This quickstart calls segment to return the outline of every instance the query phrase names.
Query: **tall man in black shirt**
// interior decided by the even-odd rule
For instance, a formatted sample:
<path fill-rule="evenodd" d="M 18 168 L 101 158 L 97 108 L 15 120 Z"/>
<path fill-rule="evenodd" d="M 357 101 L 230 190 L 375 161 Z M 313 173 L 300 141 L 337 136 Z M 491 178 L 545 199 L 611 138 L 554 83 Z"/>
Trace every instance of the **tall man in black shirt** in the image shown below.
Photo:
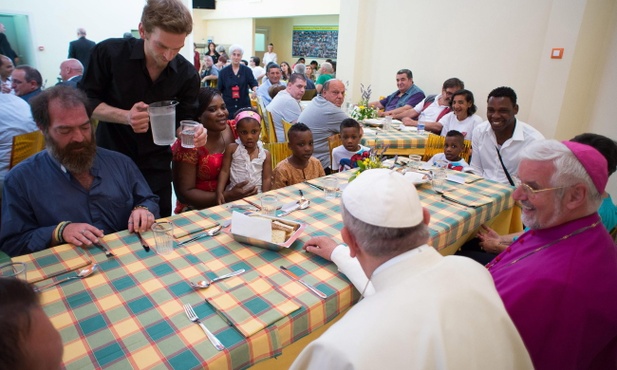
<path fill-rule="evenodd" d="M 192 20 L 190 11 L 178 0 L 149 0 L 144 8 L 139 26 L 140 39 L 109 39 L 97 44 L 92 53 L 89 66 L 79 85 L 87 93 L 94 118 L 100 120 L 95 137 L 99 146 L 123 153 L 134 160 L 154 193 L 160 197 L 160 213 L 163 217 L 171 214 L 171 164 L 172 154 L 169 146 L 159 146 L 154 143 L 149 123 L 148 104 L 164 100 L 177 100 L 176 127 L 181 119 L 195 119 L 200 79 L 193 65 L 179 54 L 187 35 L 192 32 Z M 201 125 L 196 132 L 195 146 L 204 146 L 206 141 L 206 134 Z"/>

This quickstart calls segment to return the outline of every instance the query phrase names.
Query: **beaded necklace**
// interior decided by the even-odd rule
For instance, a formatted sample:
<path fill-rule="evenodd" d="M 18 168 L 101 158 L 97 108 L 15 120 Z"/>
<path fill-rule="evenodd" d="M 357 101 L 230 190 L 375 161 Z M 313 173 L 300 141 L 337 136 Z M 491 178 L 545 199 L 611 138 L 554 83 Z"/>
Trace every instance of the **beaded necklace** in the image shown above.
<path fill-rule="evenodd" d="M 551 246 L 558 243 L 571 237 L 579 234 L 587 230 L 595 227 L 600 224 L 600 221 L 596 221 L 596 222 L 588 226 L 583 227 L 576 230 L 568 234 L 546 244 L 541 246 L 518 258 L 504 265 L 500 265 L 499 267 L 504 268 L 512 265 L 532 255 L 550 247 Z M 494 272 L 495 268 L 495 265 L 501 260 L 496 258 L 485 266 L 490 272 L 491 268 Z M 506 249 L 506 252 L 510 250 L 511 246 Z"/>

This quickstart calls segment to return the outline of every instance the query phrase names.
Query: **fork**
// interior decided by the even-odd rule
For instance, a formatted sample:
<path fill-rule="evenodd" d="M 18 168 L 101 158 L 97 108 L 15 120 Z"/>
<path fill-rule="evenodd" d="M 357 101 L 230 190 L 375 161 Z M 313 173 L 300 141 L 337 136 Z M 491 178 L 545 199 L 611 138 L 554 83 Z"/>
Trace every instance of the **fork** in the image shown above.
<path fill-rule="evenodd" d="M 218 339 L 214 334 L 210 332 L 207 328 L 200 320 L 196 314 L 194 310 L 190 304 L 186 304 L 182 307 L 184 307 L 185 312 L 190 321 L 197 323 L 203 330 L 212 344 L 213 344 L 216 349 L 220 351 L 225 349 L 225 347 Z"/>

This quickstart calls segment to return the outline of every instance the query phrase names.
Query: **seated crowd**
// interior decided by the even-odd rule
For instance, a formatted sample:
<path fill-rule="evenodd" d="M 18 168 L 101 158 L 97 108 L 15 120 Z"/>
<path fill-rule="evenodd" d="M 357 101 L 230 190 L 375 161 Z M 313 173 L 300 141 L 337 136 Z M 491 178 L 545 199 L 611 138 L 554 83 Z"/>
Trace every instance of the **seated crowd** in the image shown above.
<path fill-rule="evenodd" d="M 391 116 L 412 127 L 423 121 L 427 130 L 445 137 L 444 151 L 428 161 L 446 161 L 451 169 L 467 172 L 514 187 L 513 197 L 521 204 L 525 233 L 501 236 L 485 226 L 475 243 L 464 246 L 460 256 L 442 256 L 429 245 L 429 211 L 422 206 L 416 190 L 397 172 L 382 168 L 364 172 L 345 188 L 341 200 L 343 246 L 326 237 L 310 238 L 303 249 L 334 263 L 364 296 L 347 314 L 301 353 L 291 368 L 424 368 L 595 369 L 617 367 L 617 251 L 608 231 L 617 225 L 617 209 L 605 189 L 610 175 L 616 171 L 617 143 L 601 135 L 583 133 L 569 141 L 546 140 L 536 128 L 518 119 L 517 95 L 511 87 L 497 87 L 488 94 L 485 122 L 477 115 L 474 95 L 458 77 L 445 80 L 440 94 L 428 95 L 414 83 L 411 69 L 396 72 L 397 91 L 371 104 L 384 116 Z M 0 163 L 1 208 L 0 251 L 14 257 L 67 243 L 89 249 L 105 235 L 124 230 L 145 232 L 157 218 L 171 215 L 171 183 L 177 198 L 173 213 L 207 208 L 349 169 L 371 153 L 362 143 L 363 127 L 342 110 L 346 85 L 336 77 L 333 63 L 323 62 L 315 81 L 314 65 L 279 63 L 270 44 L 263 68 L 258 57 L 251 57 L 252 69 L 242 64 L 243 48 L 233 44 L 228 56 L 211 44 L 201 69 L 178 55 L 165 65 L 145 67 L 158 40 L 165 39 L 170 49 L 180 48 L 193 26 L 189 11 L 176 0 L 160 0 L 185 28 L 166 28 L 164 19 L 155 17 L 157 1 L 149 0 L 138 28 L 142 38 L 110 39 L 95 45 L 85 74 L 80 62 L 70 58 L 61 64 L 62 83 L 42 90 L 40 73 L 30 66 L 12 67 L 12 88 L 17 96 L 0 101 L 15 108 L 10 119 L 32 131 L 35 124 L 45 137 L 46 149 L 9 170 L 4 149 Z M 27 353 L 38 353 L 38 334 L 58 340 L 31 289 L 0 278 L 0 326 L 21 333 L 17 346 L 32 343 Z M 153 143 L 148 112 L 150 102 L 178 99 L 177 120 L 196 120 L 195 148 L 184 148 L 178 138 L 170 146 Z M 251 96 L 264 102 L 265 114 L 272 114 L 278 141 L 285 141 L 292 154 L 273 166 L 271 155 L 261 140 L 263 117 L 251 107 Z M 36 330 L 7 322 L 6 316 L 20 311 L 22 319 L 40 323 Z M 0 113 L 0 144 L 5 148 L 7 133 L 18 134 Z M 32 364 L 38 359 L 15 356 L 1 368 Z M 308 85 L 320 92 L 302 109 L 299 103 Z M 466 139 L 474 150 L 469 164 L 460 156 Z M 340 134 L 341 144 L 330 153 L 328 138 Z M 285 133 L 282 120 L 293 124 Z M 136 55 L 141 63 L 126 63 Z M 0 72 L 7 59 L 0 55 Z M 216 79 L 217 88 L 204 86 Z M 61 348 L 54 348 L 57 363 Z"/>

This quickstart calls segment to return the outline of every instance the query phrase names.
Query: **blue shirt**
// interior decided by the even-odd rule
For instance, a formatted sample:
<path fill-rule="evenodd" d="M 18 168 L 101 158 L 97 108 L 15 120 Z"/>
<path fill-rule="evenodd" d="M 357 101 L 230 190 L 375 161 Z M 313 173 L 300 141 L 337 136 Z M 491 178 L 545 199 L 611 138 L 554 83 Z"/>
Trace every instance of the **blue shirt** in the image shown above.
<path fill-rule="evenodd" d="M 272 83 L 266 78 L 264 78 L 264 80 L 257 90 L 256 93 L 261 99 L 265 107 L 266 106 L 272 101 L 272 99 L 269 94 L 269 89 L 272 85 Z M 287 86 L 286 82 L 285 82 L 281 80 L 277 85 Z"/>
<path fill-rule="evenodd" d="M 43 89 L 39 88 L 26 94 L 20 96 L 22 99 L 29 103 L 29 102 L 32 98 L 36 96 L 42 92 L 42 90 Z"/>
<path fill-rule="evenodd" d="M 42 250 L 50 246 L 54 229 L 62 221 L 91 224 L 107 234 L 126 229 L 131 212 L 135 206 L 146 206 L 158 218 L 159 214 L 158 197 L 153 194 L 137 167 L 127 156 L 98 147 L 90 173 L 95 177 L 88 191 L 62 166 L 46 150 L 27 159 L 8 172 L 4 184 L 2 207 L 2 227 L 0 231 L 0 249 L 13 257 Z"/>
<path fill-rule="evenodd" d="M 421 101 L 425 98 L 425 94 L 420 88 L 413 84 L 406 92 L 399 97 L 398 94 L 400 93 L 398 90 L 389 96 L 384 99 L 380 100 L 380 102 L 386 112 L 408 105 L 413 108 Z"/>

